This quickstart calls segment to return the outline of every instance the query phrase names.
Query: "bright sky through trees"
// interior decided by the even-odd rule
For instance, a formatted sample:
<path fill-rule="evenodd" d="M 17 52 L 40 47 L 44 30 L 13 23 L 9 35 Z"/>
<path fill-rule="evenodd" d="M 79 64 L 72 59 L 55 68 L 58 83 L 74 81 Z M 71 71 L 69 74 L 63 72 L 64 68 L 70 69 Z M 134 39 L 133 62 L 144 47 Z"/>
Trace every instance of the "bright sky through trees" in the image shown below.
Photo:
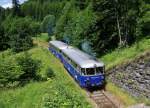
<path fill-rule="evenodd" d="M 6 8 L 10 7 L 11 9 L 12 5 L 12 0 L 0 0 L 0 6 L 4 7 L 2 8 Z M 19 0 L 21 4 L 22 3 L 26 1 L 28 0 Z"/>

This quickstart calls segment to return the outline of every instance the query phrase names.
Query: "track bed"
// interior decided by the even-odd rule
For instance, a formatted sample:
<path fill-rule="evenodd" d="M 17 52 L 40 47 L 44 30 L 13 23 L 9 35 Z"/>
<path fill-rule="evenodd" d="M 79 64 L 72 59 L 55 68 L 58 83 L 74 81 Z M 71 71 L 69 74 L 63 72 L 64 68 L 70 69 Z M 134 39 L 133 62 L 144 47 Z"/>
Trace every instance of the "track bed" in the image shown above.
<path fill-rule="evenodd" d="M 100 90 L 90 91 L 87 90 L 88 94 L 92 100 L 96 103 L 96 108 L 119 108 L 106 94 L 104 90 Z"/>

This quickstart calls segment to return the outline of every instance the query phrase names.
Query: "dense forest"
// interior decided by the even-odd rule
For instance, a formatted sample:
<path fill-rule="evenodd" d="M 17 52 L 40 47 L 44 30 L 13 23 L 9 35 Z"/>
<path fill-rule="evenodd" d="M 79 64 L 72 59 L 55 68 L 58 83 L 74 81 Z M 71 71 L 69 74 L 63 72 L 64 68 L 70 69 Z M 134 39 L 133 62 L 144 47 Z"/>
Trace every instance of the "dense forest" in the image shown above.
<path fill-rule="evenodd" d="M 149 35 L 149 29 L 150 19 L 149 21 L 150 13 L 149 8 L 150 2 L 146 0 L 123 0 L 125 1 L 119 0 L 43 0 L 30 0 L 21 5 L 20 6 L 18 0 L 12 0 L 13 5 L 13 9 L 6 9 L 0 8 L 0 32 L 1 38 L 0 42 L 1 46 L 1 50 L 4 50 L 8 48 L 12 48 L 16 52 L 28 49 L 32 46 L 32 39 L 29 38 L 32 36 L 36 36 L 37 33 L 43 32 L 47 32 L 50 37 L 55 35 L 56 39 L 62 40 L 87 52 L 94 55 L 100 55 L 110 51 L 117 47 L 125 47 L 130 45 L 135 42 L 139 41 L 140 39 Z"/>

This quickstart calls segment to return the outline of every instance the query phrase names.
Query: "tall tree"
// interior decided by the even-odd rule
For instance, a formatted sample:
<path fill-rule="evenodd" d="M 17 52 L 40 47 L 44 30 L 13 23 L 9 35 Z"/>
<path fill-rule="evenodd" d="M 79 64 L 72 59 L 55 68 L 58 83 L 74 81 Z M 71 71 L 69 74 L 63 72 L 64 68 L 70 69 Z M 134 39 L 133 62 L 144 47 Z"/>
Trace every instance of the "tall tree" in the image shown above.
<path fill-rule="evenodd" d="M 15 15 L 20 16 L 21 14 L 20 7 L 19 0 L 12 0 L 13 10 L 11 11 L 13 11 L 12 13 L 15 17 Z"/>
<path fill-rule="evenodd" d="M 49 36 L 53 35 L 55 23 L 55 16 L 53 15 L 48 15 L 45 17 L 44 18 L 41 25 L 42 32 L 44 32 L 48 33 Z"/>

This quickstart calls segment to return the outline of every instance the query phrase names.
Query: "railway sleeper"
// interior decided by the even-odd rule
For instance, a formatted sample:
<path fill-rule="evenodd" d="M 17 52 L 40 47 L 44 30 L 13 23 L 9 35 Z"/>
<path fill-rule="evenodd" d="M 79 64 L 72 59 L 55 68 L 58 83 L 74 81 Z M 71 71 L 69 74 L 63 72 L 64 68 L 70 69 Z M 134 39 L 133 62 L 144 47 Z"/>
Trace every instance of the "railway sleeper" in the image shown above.
<path fill-rule="evenodd" d="M 95 97 L 102 96 L 104 95 L 102 94 L 92 94 L 91 96 Z"/>

